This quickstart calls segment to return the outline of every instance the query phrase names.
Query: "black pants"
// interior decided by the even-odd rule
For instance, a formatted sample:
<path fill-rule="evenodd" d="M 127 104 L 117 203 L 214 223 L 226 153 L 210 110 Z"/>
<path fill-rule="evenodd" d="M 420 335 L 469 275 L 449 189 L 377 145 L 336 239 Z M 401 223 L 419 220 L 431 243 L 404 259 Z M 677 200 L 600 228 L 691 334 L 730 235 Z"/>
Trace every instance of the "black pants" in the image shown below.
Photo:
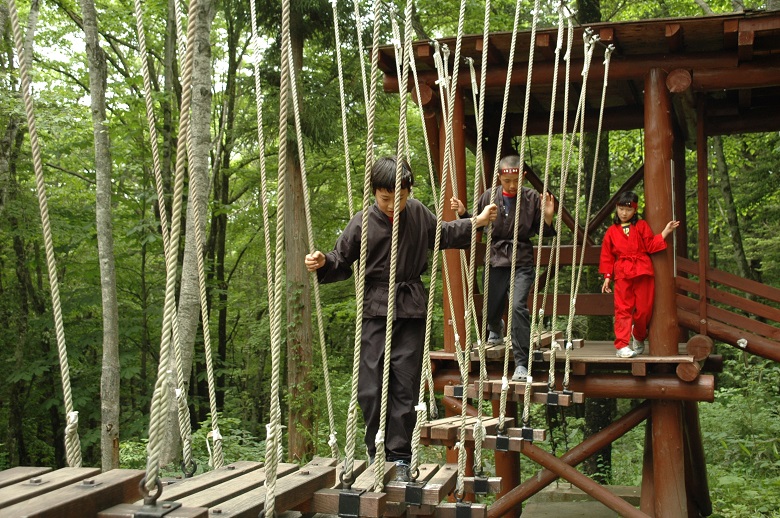
<path fill-rule="evenodd" d="M 534 270 L 532 266 L 516 267 L 514 283 L 514 299 L 512 305 L 512 347 L 515 365 L 527 366 L 530 342 L 530 318 L 527 301 L 534 277 Z M 510 287 L 511 267 L 491 267 L 488 290 L 487 321 L 489 329 L 500 331 L 501 326 L 500 321 L 506 305 Z"/>
<path fill-rule="evenodd" d="M 385 453 L 388 461 L 411 460 L 411 441 L 416 421 L 416 412 L 414 408 L 418 402 L 421 373 L 421 362 L 425 328 L 425 320 L 420 318 L 396 319 L 393 324 L 388 400 L 385 434 Z M 363 319 L 362 340 L 358 386 L 358 401 L 362 411 L 366 426 L 365 442 L 370 456 L 374 457 L 376 450 L 375 441 L 380 422 L 384 353 L 386 330 L 386 318 Z"/>

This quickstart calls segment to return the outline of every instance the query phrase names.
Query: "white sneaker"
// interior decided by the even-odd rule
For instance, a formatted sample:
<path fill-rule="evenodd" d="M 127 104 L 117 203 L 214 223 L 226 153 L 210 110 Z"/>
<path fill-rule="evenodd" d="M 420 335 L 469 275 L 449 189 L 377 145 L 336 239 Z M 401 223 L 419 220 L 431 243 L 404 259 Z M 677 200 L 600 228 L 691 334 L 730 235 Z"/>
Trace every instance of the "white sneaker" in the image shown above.
<path fill-rule="evenodd" d="M 516 368 L 512 377 L 512 381 L 525 381 L 528 375 L 528 371 L 526 367 L 522 365 L 518 365 Z"/>
<path fill-rule="evenodd" d="M 645 341 L 636 339 L 632 333 L 631 338 L 631 345 L 630 343 L 631 349 L 638 355 L 642 355 L 645 350 Z"/>
<path fill-rule="evenodd" d="M 616 351 L 616 356 L 619 358 L 632 358 L 636 356 L 637 356 L 637 352 L 635 352 L 632 348 L 628 346 L 624 346 Z"/>

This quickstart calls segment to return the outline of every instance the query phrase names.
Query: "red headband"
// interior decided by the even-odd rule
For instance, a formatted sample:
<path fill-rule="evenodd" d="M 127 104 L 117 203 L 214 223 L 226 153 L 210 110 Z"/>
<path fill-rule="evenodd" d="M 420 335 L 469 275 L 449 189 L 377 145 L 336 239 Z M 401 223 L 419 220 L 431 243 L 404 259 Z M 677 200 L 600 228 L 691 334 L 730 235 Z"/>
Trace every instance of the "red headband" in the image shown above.
<path fill-rule="evenodd" d="M 630 207 L 634 209 L 637 209 L 638 206 L 637 203 L 632 201 L 633 202 L 628 202 L 620 203 L 617 205 L 628 207 Z"/>
<path fill-rule="evenodd" d="M 513 167 L 509 168 L 504 168 L 499 171 L 500 176 L 501 175 L 506 174 L 520 174 L 520 168 L 518 167 Z"/>

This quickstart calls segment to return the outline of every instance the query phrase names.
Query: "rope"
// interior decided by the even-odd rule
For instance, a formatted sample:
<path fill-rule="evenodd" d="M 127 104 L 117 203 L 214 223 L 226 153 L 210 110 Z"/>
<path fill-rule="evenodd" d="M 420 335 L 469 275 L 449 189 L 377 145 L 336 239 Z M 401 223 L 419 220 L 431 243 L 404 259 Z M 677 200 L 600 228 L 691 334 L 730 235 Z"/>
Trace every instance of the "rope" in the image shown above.
<path fill-rule="evenodd" d="M 67 424 L 65 430 L 65 441 L 67 461 L 70 467 L 80 467 L 82 463 L 80 441 L 78 433 L 78 412 L 73 408 L 69 368 L 60 300 L 57 272 L 44 178 L 40 144 L 38 140 L 31 89 L 28 56 L 25 51 L 15 0 L 8 0 L 9 13 L 18 60 L 21 86 L 27 121 L 36 182 L 36 190 L 41 218 L 50 287 L 58 353 L 60 365 L 63 395 Z M 29 31 L 31 36 L 35 30 L 32 22 Z"/>
<path fill-rule="evenodd" d="M 535 39 L 540 9 L 539 0 L 535 0 L 533 12 L 526 86 L 524 104 L 520 156 L 520 167 L 524 167 L 525 159 L 525 150 L 532 78 L 535 44 Z M 515 209 L 515 221 L 513 247 L 510 271 L 510 286 L 508 300 L 513 301 L 516 270 L 517 243 L 519 230 L 518 220 L 521 208 L 521 193 L 522 185 L 519 185 L 519 193 Z M 504 365 L 504 377 L 507 377 L 509 356 L 512 344 L 511 336 L 513 311 L 509 311 L 506 326 Z M 505 383 L 500 396 L 500 407 L 499 430 L 504 430 L 507 395 L 507 386 Z M 508 94 L 512 72 L 508 70 L 505 87 L 505 98 Z M 529 371 L 526 380 L 526 393 L 530 393 L 531 376 Z M 515 27 L 513 35 L 512 50 L 509 55 L 512 62 L 517 27 Z M 497 175 L 499 162 L 497 157 L 494 174 Z M 519 1 L 516 10 L 516 23 L 518 17 Z M 502 116 L 502 133 L 504 120 Z M 500 146 L 496 149 L 501 150 Z"/>
<path fill-rule="evenodd" d="M 330 379 L 329 374 L 328 359 L 325 341 L 323 316 L 321 298 L 316 273 L 311 272 L 310 277 L 310 283 L 313 287 L 315 301 L 317 326 L 324 380 L 330 433 L 328 443 L 331 448 L 332 458 L 339 458 L 338 444 L 336 438 L 336 430 Z M 309 192 L 306 169 L 298 91 L 296 82 L 295 73 L 290 73 L 290 95 L 292 99 L 299 163 L 301 167 L 301 177 L 308 244 L 309 248 L 313 253 L 316 249 L 314 244 Z M 294 61 L 291 46 L 288 55 L 290 69 L 294 71 Z"/>
<path fill-rule="evenodd" d="M 158 136 L 156 128 L 153 104 L 149 64 L 148 59 L 142 59 L 142 71 L 144 86 L 144 95 L 147 119 L 151 145 L 156 192 L 160 206 L 160 223 L 163 242 L 163 250 L 167 265 L 168 255 L 174 252 L 170 243 L 169 226 L 164 201 L 163 183 L 158 145 Z M 176 358 L 177 378 L 176 399 L 179 429 L 182 442 L 183 463 L 185 475 L 193 465 L 191 442 L 191 426 L 189 409 L 187 402 L 179 336 L 179 324 L 175 309 L 172 318 L 173 341 Z M 140 0 L 134 0 L 134 8 L 139 45 L 139 53 L 142 57 L 148 55 L 143 21 L 144 17 Z"/>
<path fill-rule="evenodd" d="M 579 289 L 585 258 L 585 244 L 587 240 L 589 226 L 587 224 L 590 218 L 593 196 L 595 188 L 595 181 L 597 169 L 601 132 L 603 121 L 611 55 L 614 50 L 614 46 L 610 45 L 605 49 L 604 64 L 604 75 L 595 147 L 592 172 L 585 219 L 583 243 L 579 265 L 574 264 L 577 271 L 576 282 L 572 279 L 573 285 L 571 292 L 570 308 L 569 319 L 570 323 L 567 330 L 568 336 L 565 351 L 565 365 L 563 385 L 564 390 L 568 390 L 569 385 L 571 353 L 572 347 L 571 336 L 572 324 L 575 311 L 576 299 Z M 576 221 L 574 228 L 578 228 Z"/>
<path fill-rule="evenodd" d="M 369 96 L 367 106 L 367 130 L 362 208 L 361 241 L 360 257 L 357 275 L 358 281 L 356 291 L 356 309 L 352 380 L 350 400 L 347 416 L 347 427 L 345 452 L 344 483 L 346 489 L 350 489 L 354 479 L 354 466 L 358 404 L 357 399 L 357 385 L 359 373 L 362 330 L 363 300 L 365 289 L 365 274 L 367 250 L 367 211 L 369 207 L 369 194 L 371 190 L 371 170 L 373 163 L 373 150 L 377 89 L 376 78 L 378 69 L 380 22 L 379 11 L 381 4 L 380 0 L 373 0 L 373 33 Z M 384 465 L 376 466 L 375 470 L 384 470 Z"/>
<path fill-rule="evenodd" d="M 283 57 L 290 53 L 290 0 L 283 0 L 282 5 L 280 83 L 279 131 L 278 138 L 279 145 L 278 160 L 276 240 L 274 281 L 276 294 L 281 293 L 284 276 L 283 267 L 285 263 L 284 250 L 284 227 L 285 221 L 284 210 L 286 198 L 287 134 L 290 72 L 289 62 Z M 281 296 L 276 296 L 271 311 L 271 345 L 272 367 L 270 417 L 267 426 L 266 455 L 266 476 L 267 496 L 265 508 L 266 517 L 271 518 L 275 513 L 276 488 L 278 467 L 281 456 L 281 412 L 280 397 L 281 359 Z"/>
<path fill-rule="evenodd" d="M 170 358 L 172 323 L 176 303 L 175 295 L 177 259 L 173 253 L 165 256 L 166 264 L 166 287 L 158 373 L 152 400 L 148 443 L 147 450 L 148 455 L 145 479 L 145 491 L 153 491 L 157 485 L 159 466 L 159 461 L 164 423 L 165 402 L 167 398 L 167 380 Z M 179 127 L 179 143 L 177 147 L 176 166 L 174 176 L 174 188 L 171 221 L 179 221 L 182 207 L 183 181 L 190 128 L 190 109 L 192 94 L 193 49 L 195 33 L 194 27 L 198 4 L 197 0 L 193 0 L 189 6 L 188 18 L 187 45 L 182 73 L 182 97 Z M 170 243 L 179 243 L 180 225 L 172 225 L 170 235 Z"/>
<path fill-rule="evenodd" d="M 586 87 L 590 65 L 596 41 L 591 31 L 586 29 L 583 36 L 585 47 L 585 57 L 582 74 L 583 78 L 583 85 L 575 117 L 575 122 L 572 128 L 572 136 L 568 152 L 565 146 L 562 151 L 566 156 L 562 163 L 561 198 L 558 210 L 558 232 L 560 232 L 564 191 L 568 178 L 571 155 L 574 148 L 574 133 L 579 125 L 578 181 L 575 196 L 575 213 L 579 213 L 581 176 L 582 172 L 582 136 L 584 132 L 584 115 Z M 557 315 L 557 308 L 560 260 L 560 244 L 556 248 L 555 268 L 556 272 L 553 293 L 553 315 Z M 550 357 L 549 387 L 555 387 L 555 368 L 556 353 L 561 347 L 557 342 L 552 342 Z M 576 250 L 578 236 L 577 231 L 578 220 L 575 215 L 575 229 L 573 238 L 574 250 Z"/>

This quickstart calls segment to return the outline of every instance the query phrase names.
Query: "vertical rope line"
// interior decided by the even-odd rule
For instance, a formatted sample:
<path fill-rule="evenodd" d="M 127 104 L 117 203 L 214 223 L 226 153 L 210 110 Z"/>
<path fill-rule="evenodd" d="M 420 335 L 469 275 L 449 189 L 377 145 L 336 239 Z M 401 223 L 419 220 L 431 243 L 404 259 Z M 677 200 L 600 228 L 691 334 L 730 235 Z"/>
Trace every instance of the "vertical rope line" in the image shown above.
<path fill-rule="evenodd" d="M 540 0 L 535 0 L 534 4 L 530 42 L 523 115 L 520 156 L 520 166 L 524 171 L 525 161 L 525 155 L 528 115 L 530 104 L 530 97 L 534 59 L 535 39 L 540 9 Z M 517 245 L 519 230 L 518 222 L 521 208 L 522 192 L 522 183 L 518 186 L 519 193 L 515 209 L 515 219 L 513 245 L 510 272 L 510 286 L 508 299 L 513 305 L 516 269 Z M 513 311 L 509 311 L 507 320 L 505 342 L 504 375 L 508 373 L 508 363 L 512 345 L 512 329 Z M 503 424 L 505 417 L 507 394 L 507 390 L 502 390 L 500 402 L 500 429 L 504 428 Z M 526 393 L 530 392 L 532 377 L 529 371 L 526 380 Z M 507 81 L 507 90 L 511 80 L 508 74 Z M 496 165 L 496 174 L 498 166 L 498 159 Z"/>
<path fill-rule="evenodd" d="M 379 10 L 381 5 L 380 0 L 373 0 L 373 32 L 369 94 L 367 108 L 367 129 L 362 209 L 360 258 L 357 275 L 358 281 L 356 291 L 356 310 L 351 393 L 347 418 L 346 447 L 346 454 L 344 472 L 345 487 L 349 489 L 354 481 L 354 464 L 358 405 L 357 400 L 357 385 L 359 373 L 362 331 L 363 305 L 363 300 L 365 289 L 365 274 L 367 250 L 367 236 L 369 200 L 371 189 L 371 171 L 373 164 L 373 149 L 377 90 L 376 79 L 378 67 L 380 25 Z M 384 470 L 384 466 L 376 465 L 375 470 L 379 469 Z"/>
<path fill-rule="evenodd" d="M 349 213 L 350 219 L 354 214 L 354 204 L 352 196 L 352 177 L 350 154 L 347 121 L 346 98 L 344 83 L 343 67 L 337 5 L 337 0 L 331 0 L 333 15 L 336 58 L 340 97 L 340 102 L 342 126 L 342 136 L 344 153 L 348 200 Z M 362 64 L 362 52 L 360 61 L 363 78 L 365 82 L 365 73 Z"/>
<path fill-rule="evenodd" d="M 166 257 L 166 287 L 158 373 L 152 400 L 149 433 L 149 440 L 147 448 L 148 457 L 147 461 L 145 486 L 147 491 L 152 491 L 156 486 L 159 474 L 159 460 L 161 448 L 161 437 L 164 425 L 164 405 L 167 398 L 167 385 L 168 367 L 170 360 L 172 316 L 175 312 L 175 293 L 177 270 L 177 257 L 172 253 L 170 257 Z M 174 190 L 171 221 L 180 221 L 182 205 L 183 183 L 190 126 L 190 110 L 192 94 L 192 73 L 194 57 L 192 52 L 195 34 L 194 21 L 198 7 L 198 0 L 192 0 L 189 5 L 188 22 L 188 40 L 182 73 L 182 99 L 180 111 L 179 133 L 174 180 Z M 171 225 L 170 243 L 179 243 L 180 233 L 180 225 Z"/>
<path fill-rule="evenodd" d="M 550 176 L 553 133 L 557 95 L 558 71 L 561 51 L 563 44 L 564 22 L 564 15 L 563 0 L 560 0 L 558 8 L 558 27 L 553 72 L 550 114 L 548 125 L 548 137 L 546 150 L 545 167 L 541 204 L 542 217 L 539 225 L 538 234 L 541 240 L 545 223 L 544 216 L 546 205 L 546 194 L 548 190 Z M 533 297 L 531 313 L 531 341 L 529 345 L 529 373 L 532 369 L 534 346 L 536 342 L 541 343 L 541 328 L 540 323 L 543 310 L 539 311 L 538 305 L 539 299 L 538 295 L 541 267 L 542 247 L 540 242 L 537 251 L 535 273 L 533 289 Z M 549 266 L 547 271 L 549 275 Z"/>
<path fill-rule="evenodd" d="M 614 49 L 614 45 L 610 45 L 605 49 L 604 66 L 604 74 L 595 148 L 591 178 L 591 183 L 588 198 L 584 229 L 583 246 L 581 252 L 580 262 L 577 270 L 577 278 L 570 303 L 570 320 L 572 320 L 575 312 L 576 302 L 576 297 L 578 293 L 581 279 L 582 272 L 584 268 L 585 255 L 586 249 L 585 245 L 587 241 L 590 216 L 595 186 L 602 127 L 611 56 Z M 564 390 L 568 390 L 570 380 L 571 340 L 566 342 L 566 361 L 564 375 L 563 386 Z"/>
<path fill-rule="evenodd" d="M 165 202 L 157 133 L 152 95 L 151 78 L 145 34 L 143 8 L 140 0 L 134 0 L 134 8 L 139 46 L 139 52 L 142 64 L 141 68 L 144 85 L 144 97 L 152 156 L 155 186 L 160 210 L 160 224 L 163 243 L 163 250 L 167 268 L 169 254 L 175 254 L 172 248 L 170 238 L 170 232 Z M 186 472 L 193 465 L 191 441 L 191 428 L 189 408 L 187 404 L 187 395 L 184 389 L 186 385 L 183 369 L 179 333 L 179 324 L 175 306 L 172 315 L 172 331 L 175 356 L 177 388 L 176 398 L 179 429 L 182 442 L 183 464 Z"/>
<path fill-rule="evenodd" d="M 313 288 L 316 311 L 316 318 L 324 380 L 329 427 L 329 444 L 333 458 L 338 459 L 339 455 L 338 446 L 336 439 L 336 431 L 328 363 L 328 359 L 325 341 L 323 316 L 318 280 L 314 271 L 310 275 L 310 284 Z M 296 79 L 294 72 L 290 74 L 291 96 L 293 108 L 298 155 L 301 168 L 301 176 L 308 245 L 312 253 L 316 250 L 313 237 L 314 233 L 312 223 L 310 203 L 310 199 L 305 160 L 305 151 L 303 143 L 303 133 L 300 115 L 299 96 Z M 288 58 L 290 70 L 294 71 L 294 61 L 291 46 Z"/>
<path fill-rule="evenodd" d="M 78 413 L 73 408 L 71 385 L 60 299 L 56 263 L 43 170 L 40 144 L 38 139 L 31 88 L 29 66 L 25 52 L 15 0 L 8 0 L 8 4 L 14 41 L 18 58 L 22 93 L 27 121 L 36 182 L 36 189 L 42 225 L 49 281 L 52 300 L 52 307 L 60 366 L 63 395 L 67 423 L 65 431 L 65 444 L 68 463 L 70 467 L 80 467 L 82 463 L 80 441 L 78 434 Z"/>
<path fill-rule="evenodd" d="M 277 167 L 277 204 L 275 270 L 274 276 L 276 297 L 271 316 L 271 346 L 272 360 L 271 405 L 266 448 L 266 485 L 268 489 L 265 508 L 266 518 L 274 517 L 275 511 L 277 472 L 281 454 L 281 408 L 280 403 L 281 353 L 281 310 L 284 257 L 284 235 L 286 191 L 289 86 L 290 74 L 289 64 L 285 57 L 290 50 L 290 0 L 282 0 L 281 48 L 280 61 L 281 75 L 280 80 L 279 135 L 279 155 Z"/>

